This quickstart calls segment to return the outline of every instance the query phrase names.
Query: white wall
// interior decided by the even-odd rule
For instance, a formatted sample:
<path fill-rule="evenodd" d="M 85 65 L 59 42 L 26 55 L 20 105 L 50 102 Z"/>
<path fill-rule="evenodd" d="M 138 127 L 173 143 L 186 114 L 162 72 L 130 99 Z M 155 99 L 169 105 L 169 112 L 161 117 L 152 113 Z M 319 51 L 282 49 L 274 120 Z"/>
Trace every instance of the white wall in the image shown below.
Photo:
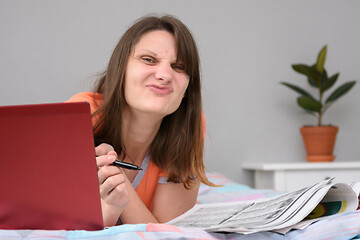
<path fill-rule="evenodd" d="M 77 92 L 91 89 L 94 74 L 104 70 L 113 48 L 124 31 L 136 18 L 149 13 L 168 13 L 177 16 L 185 22 L 194 34 L 198 44 L 202 61 L 204 109 L 207 119 L 206 162 L 208 169 L 223 173 L 233 179 L 246 184 L 252 184 L 252 174 L 241 170 L 240 163 L 246 161 L 273 162 L 304 161 L 305 152 L 298 128 L 305 124 L 316 124 L 315 118 L 302 113 L 295 103 L 296 94 L 280 85 L 279 81 L 289 81 L 306 87 L 306 80 L 290 68 L 291 63 L 313 63 L 323 44 L 328 44 L 328 55 L 326 66 L 330 74 L 340 71 L 340 82 L 360 79 L 360 1 L 354 0 L 228 0 L 224 1 L 208 0 L 185 0 L 179 1 L 157 0 L 107 0 L 103 1 L 87 0 L 0 0 L 0 105 L 54 102 L 64 101 Z M 360 127 L 358 123 L 360 116 L 360 87 L 359 82 L 350 93 L 330 108 L 324 118 L 324 122 L 340 126 L 335 152 L 338 161 L 360 161 Z"/>

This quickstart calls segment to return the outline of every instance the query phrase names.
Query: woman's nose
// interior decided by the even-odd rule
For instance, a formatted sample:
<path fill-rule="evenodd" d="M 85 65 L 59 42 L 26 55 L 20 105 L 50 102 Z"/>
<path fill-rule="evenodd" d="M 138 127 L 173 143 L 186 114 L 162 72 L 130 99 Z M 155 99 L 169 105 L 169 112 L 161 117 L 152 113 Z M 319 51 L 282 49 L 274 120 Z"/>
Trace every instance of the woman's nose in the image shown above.
<path fill-rule="evenodd" d="M 173 76 L 173 70 L 170 64 L 165 64 L 159 64 L 157 67 L 156 71 L 155 76 L 157 80 L 167 81 L 171 81 Z"/>

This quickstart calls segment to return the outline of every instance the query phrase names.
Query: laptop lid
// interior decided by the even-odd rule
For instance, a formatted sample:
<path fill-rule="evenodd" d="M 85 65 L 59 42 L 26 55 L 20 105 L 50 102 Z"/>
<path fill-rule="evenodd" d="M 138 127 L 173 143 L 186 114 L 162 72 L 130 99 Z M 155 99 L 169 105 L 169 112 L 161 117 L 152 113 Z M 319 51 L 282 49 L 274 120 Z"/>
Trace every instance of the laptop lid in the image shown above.
<path fill-rule="evenodd" d="M 0 229 L 40 229 L 57 230 L 61 229 L 70 230 L 98 230 L 103 228 L 99 189 L 90 111 L 89 104 L 84 103 L 63 103 L 11 106 L 0 106 Z"/>

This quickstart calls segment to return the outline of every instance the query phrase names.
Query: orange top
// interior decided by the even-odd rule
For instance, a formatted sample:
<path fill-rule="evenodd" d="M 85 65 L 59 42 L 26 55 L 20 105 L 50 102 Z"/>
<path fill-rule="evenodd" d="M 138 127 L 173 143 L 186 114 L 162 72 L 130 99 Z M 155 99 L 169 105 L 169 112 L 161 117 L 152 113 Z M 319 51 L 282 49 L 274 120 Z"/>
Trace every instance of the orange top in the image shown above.
<path fill-rule="evenodd" d="M 151 160 L 150 160 L 147 168 L 144 175 L 141 180 L 139 184 L 135 189 L 140 198 L 148 209 L 152 211 L 154 197 L 159 180 L 159 177 L 167 177 L 167 174 L 163 171 Z M 95 112 L 98 108 L 101 103 L 102 99 L 101 94 L 95 93 L 95 99 L 93 99 L 93 93 L 87 92 L 82 92 L 84 93 L 79 93 L 70 98 L 67 102 L 88 102 L 90 105 L 91 113 Z M 93 119 L 93 124 L 95 123 L 95 119 Z"/>

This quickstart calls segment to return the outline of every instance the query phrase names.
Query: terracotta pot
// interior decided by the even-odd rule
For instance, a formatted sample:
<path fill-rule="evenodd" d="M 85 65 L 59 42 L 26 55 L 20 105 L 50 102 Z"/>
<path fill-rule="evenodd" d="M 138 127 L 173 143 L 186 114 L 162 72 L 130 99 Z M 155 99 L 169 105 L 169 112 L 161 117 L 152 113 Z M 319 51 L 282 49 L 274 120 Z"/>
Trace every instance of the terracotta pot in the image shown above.
<path fill-rule="evenodd" d="M 333 154 L 333 150 L 335 145 L 336 137 L 338 130 L 338 126 L 305 126 L 299 129 L 303 137 L 304 143 L 306 150 L 307 154 L 306 159 L 310 162 L 329 162 L 334 161 L 335 157 Z"/>

